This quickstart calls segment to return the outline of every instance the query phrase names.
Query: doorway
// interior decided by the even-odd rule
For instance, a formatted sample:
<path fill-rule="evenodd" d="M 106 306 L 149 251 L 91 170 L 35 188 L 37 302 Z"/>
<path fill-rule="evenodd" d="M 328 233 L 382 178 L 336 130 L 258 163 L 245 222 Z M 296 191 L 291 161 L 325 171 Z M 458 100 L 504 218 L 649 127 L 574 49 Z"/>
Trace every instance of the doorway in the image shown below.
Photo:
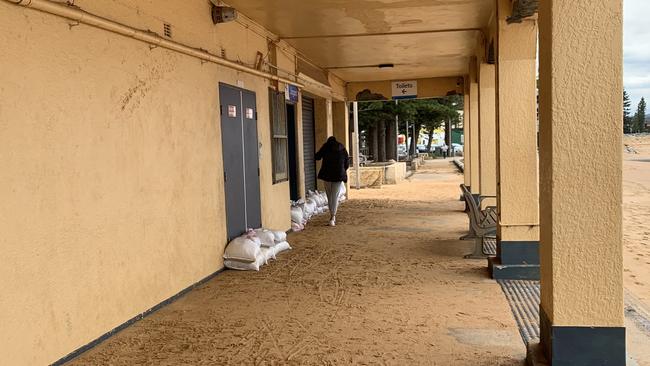
<path fill-rule="evenodd" d="M 315 122 L 314 99 L 304 96 L 303 95 L 302 102 L 303 148 L 304 152 L 303 158 L 304 162 L 305 192 L 311 191 L 315 191 L 317 182 L 316 177 L 315 144 Z"/>
<path fill-rule="evenodd" d="M 261 228 L 261 207 L 259 169 L 259 149 L 258 145 L 256 96 L 254 92 L 219 83 L 221 119 L 222 144 L 224 171 L 224 183 L 226 207 L 227 235 L 230 240 L 244 233 L 249 228 Z"/>
<path fill-rule="evenodd" d="M 290 199 L 293 201 L 300 199 L 300 195 L 298 181 L 298 157 L 297 153 L 298 149 L 297 139 L 296 112 L 296 105 L 287 103 L 286 106 L 286 110 L 288 134 L 288 149 L 289 169 Z"/>

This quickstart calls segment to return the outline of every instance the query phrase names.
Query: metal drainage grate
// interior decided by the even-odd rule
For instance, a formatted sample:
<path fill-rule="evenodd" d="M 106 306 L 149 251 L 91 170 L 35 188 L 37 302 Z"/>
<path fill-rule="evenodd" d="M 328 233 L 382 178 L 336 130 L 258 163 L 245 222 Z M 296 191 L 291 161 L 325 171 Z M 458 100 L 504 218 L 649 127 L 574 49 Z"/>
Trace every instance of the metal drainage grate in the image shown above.
<path fill-rule="evenodd" d="M 493 237 L 484 237 L 483 240 L 483 253 L 488 256 L 496 256 L 497 252 L 497 239 Z"/>
<path fill-rule="evenodd" d="M 540 337 L 539 322 L 540 286 L 538 281 L 512 280 L 498 280 L 507 298 L 520 331 L 523 340 L 526 345 L 538 342 Z"/>

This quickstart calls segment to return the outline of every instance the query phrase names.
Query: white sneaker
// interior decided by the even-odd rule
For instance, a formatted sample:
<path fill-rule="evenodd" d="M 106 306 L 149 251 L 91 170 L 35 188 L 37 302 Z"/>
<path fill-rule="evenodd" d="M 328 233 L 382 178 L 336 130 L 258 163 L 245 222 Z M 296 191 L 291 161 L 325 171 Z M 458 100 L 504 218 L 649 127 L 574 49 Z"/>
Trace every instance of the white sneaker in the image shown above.
<path fill-rule="evenodd" d="M 329 226 L 333 227 L 336 226 L 336 222 L 335 218 L 331 219 L 329 222 Z"/>

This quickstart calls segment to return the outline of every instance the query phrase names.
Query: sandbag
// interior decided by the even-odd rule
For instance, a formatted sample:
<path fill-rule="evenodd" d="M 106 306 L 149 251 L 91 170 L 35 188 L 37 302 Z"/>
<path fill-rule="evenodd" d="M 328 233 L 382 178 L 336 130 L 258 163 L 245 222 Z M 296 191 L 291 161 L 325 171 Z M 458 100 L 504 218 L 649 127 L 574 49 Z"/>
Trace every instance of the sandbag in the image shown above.
<path fill-rule="evenodd" d="M 261 243 L 261 247 L 270 247 L 275 246 L 276 242 L 275 239 L 275 235 L 271 231 L 264 229 L 256 229 L 255 232 Z"/>
<path fill-rule="evenodd" d="M 244 236 L 233 239 L 226 248 L 224 253 L 223 258 L 227 260 L 232 260 L 251 263 L 256 261 L 260 253 L 260 241 L 256 242 Z"/>
<path fill-rule="evenodd" d="M 288 242 L 284 241 L 284 242 L 279 243 L 274 247 L 270 250 L 273 250 L 275 255 L 276 256 L 281 253 L 285 251 L 290 250 L 292 249 Z"/>
<path fill-rule="evenodd" d="M 291 207 L 291 221 L 295 223 L 302 223 L 304 218 L 302 209 L 299 207 Z"/>
<path fill-rule="evenodd" d="M 236 260 L 226 259 L 223 264 L 228 268 L 235 270 L 246 271 L 259 271 L 262 266 L 267 262 L 266 256 L 261 253 L 261 250 L 259 254 L 254 262 L 245 262 Z M 275 252 L 269 249 L 265 249 L 269 252 L 273 252 L 273 255 L 275 255 Z"/>
<path fill-rule="evenodd" d="M 292 226 L 291 227 L 293 232 L 299 232 L 303 230 L 304 230 L 304 225 L 301 223 L 292 222 Z"/>
<path fill-rule="evenodd" d="M 286 232 L 282 231 L 271 231 L 271 232 L 274 236 L 274 240 L 276 244 L 281 242 L 286 241 L 287 236 Z"/>

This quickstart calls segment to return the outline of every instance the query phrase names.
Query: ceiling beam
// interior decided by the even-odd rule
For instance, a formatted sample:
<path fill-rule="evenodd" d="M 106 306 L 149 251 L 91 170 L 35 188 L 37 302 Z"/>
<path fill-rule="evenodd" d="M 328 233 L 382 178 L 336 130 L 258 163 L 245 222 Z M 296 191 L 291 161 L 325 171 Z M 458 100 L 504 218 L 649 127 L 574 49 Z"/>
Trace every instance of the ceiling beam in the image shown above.
<path fill-rule="evenodd" d="M 366 37 L 383 36 L 406 35 L 432 34 L 445 33 L 472 32 L 483 32 L 483 29 L 479 28 L 456 28 L 454 29 L 445 29 L 431 30 L 413 31 L 393 32 L 371 33 L 343 34 L 318 35 L 304 36 L 292 36 L 280 37 L 281 40 L 290 40 L 313 39 L 336 38 L 351 38 Z"/>

